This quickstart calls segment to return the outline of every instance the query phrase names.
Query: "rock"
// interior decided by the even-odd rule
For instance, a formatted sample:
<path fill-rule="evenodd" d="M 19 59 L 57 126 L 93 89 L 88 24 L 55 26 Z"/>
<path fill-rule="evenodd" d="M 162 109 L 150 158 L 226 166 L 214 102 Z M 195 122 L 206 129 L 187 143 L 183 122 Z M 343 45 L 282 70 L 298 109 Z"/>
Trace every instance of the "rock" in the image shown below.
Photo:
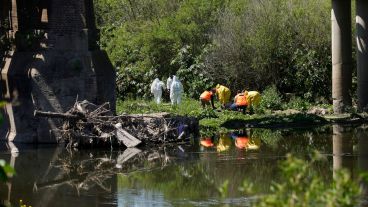
<path fill-rule="evenodd" d="M 328 109 L 323 108 L 319 107 L 312 107 L 312 108 L 308 110 L 307 114 L 321 115 L 325 115 L 329 114 L 329 113 Z"/>
<path fill-rule="evenodd" d="M 274 111 L 274 114 L 281 115 L 289 115 L 301 113 L 300 111 L 293 109 L 288 109 L 286 110 L 280 110 Z"/>

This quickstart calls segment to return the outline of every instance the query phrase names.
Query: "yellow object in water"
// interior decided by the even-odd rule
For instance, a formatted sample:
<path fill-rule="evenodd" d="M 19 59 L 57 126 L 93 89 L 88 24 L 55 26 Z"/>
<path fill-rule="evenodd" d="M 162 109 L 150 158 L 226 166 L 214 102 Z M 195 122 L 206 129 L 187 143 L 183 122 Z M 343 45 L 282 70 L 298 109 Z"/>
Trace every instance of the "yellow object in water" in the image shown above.
<path fill-rule="evenodd" d="M 252 137 L 249 141 L 247 147 L 248 150 L 258 150 L 260 147 L 261 143 L 261 139 L 259 138 L 254 138 Z"/>
<path fill-rule="evenodd" d="M 247 93 L 246 91 L 248 106 L 255 106 L 259 105 L 259 104 L 261 100 L 261 96 L 259 92 L 257 91 L 248 91 Z"/>
<path fill-rule="evenodd" d="M 231 139 L 227 134 L 223 133 L 224 134 L 220 134 L 219 141 L 217 146 L 217 150 L 218 152 L 222 152 L 228 150 L 232 144 L 232 140 Z"/>
<path fill-rule="evenodd" d="M 230 99 L 231 93 L 230 89 L 222 85 L 218 84 L 216 87 L 216 93 L 220 103 L 224 105 L 224 104 L 229 103 Z"/>

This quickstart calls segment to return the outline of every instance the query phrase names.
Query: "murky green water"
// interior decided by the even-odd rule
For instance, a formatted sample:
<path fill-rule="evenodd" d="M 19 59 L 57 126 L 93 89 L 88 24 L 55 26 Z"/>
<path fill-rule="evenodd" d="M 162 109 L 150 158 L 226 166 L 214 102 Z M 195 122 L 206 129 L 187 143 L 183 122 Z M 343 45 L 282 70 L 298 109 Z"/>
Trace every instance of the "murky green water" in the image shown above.
<path fill-rule="evenodd" d="M 248 206 L 254 198 L 246 195 L 239 191 L 239 187 L 245 179 L 252 181 L 258 192 L 268 193 L 271 182 L 279 180 L 279 173 L 278 162 L 284 159 L 287 153 L 292 153 L 307 159 L 316 149 L 327 157 L 314 168 L 323 175 L 325 182 L 331 182 L 334 168 L 347 167 L 355 176 L 362 169 L 368 169 L 368 130 L 364 126 L 352 127 L 333 126 L 320 128 L 297 130 L 279 130 L 249 129 L 227 133 L 220 133 L 215 136 L 209 137 L 203 136 L 200 140 L 196 140 L 191 144 L 175 146 L 164 146 L 157 149 L 131 149 L 124 151 L 112 150 L 89 150 L 69 151 L 51 146 L 10 145 L 2 142 L 0 157 L 11 163 L 16 169 L 17 175 L 12 181 L 0 187 L 1 200 L 15 204 L 22 200 L 25 204 L 35 206 L 225 206 Z M 223 199 L 217 189 L 228 180 L 228 195 Z M 10 153 L 16 147 L 20 153 Z"/>

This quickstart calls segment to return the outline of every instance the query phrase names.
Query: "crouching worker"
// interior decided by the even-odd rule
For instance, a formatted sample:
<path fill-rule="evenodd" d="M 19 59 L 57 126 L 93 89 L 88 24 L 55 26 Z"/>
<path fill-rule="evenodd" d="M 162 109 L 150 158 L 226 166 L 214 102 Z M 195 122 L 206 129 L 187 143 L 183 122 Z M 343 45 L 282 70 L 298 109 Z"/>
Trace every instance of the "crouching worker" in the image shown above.
<path fill-rule="evenodd" d="M 216 87 L 216 94 L 218 98 L 220 103 L 221 103 L 221 106 L 224 110 L 226 107 L 226 103 L 227 105 L 230 101 L 231 92 L 230 89 L 222 85 L 218 84 Z"/>
<path fill-rule="evenodd" d="M 214 89 L 208 88 L 207 90 L 203 92 L 200 96 L 200 100 L 203 110 L 207 105 L 208 107 L 211 103 L 212 109 L 215 109 L 214 102 L 214 96 L 216 92 L 216 90 Z"/>
<path fill-rule="evenodd" d="M 236 111 L 241 110 L 244 115 L 245 113 L 248 105 L 248 101 L 247 98 L 246 93 L 239 93 L 235 96 L 234 101 L 234 102 L 230 107 L 230 109 Z"/>
<path fill-rule="evenodd" d="M 254 108 L 258 106 L 260 104 L 261 100 L 261 96 L 259 92 L 257 91 L 246 91 L 245 89 L 244 93 L 247 97 L 248 108 L 251 113 L 253 113 Z"/>

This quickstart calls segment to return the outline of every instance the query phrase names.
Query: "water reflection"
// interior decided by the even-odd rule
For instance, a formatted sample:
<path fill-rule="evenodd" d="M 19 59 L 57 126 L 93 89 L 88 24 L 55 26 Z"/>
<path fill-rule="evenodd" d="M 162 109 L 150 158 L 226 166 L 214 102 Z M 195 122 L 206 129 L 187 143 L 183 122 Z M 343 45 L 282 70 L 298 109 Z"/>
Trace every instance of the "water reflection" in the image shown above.
<path fill-rule="evenodd" d="M 363 126 L 361 127 L 356 129 L 356 135 L 358 139 L 358 154 L 359 152 L 358 161 L 358 170 L 361 172 L 368 172 L 368 131 L 367 126 Z M 368 206 L 368 181 L 364 179 L 361 183 L 363 200 L 361 206 Z"/>
<path fill-rule="evenodd" d="M 216 148 L 217 152 L 224 152 L 228 151 L 232 147 L 236 147 L 237 149 L 244 150 L 257 150 L 259 149 L 261 144 L 261 140 L 260 138 L 253 135 L 250 129 L 246 129 L 248 130 L 237 130 L 230 133 L 221 133 L 220 132 L 218 136 L 210 136 L 212 137 L 205 136 L 201 138 L 200 139 L 201 150 L 204 151 L 205 149 L 209 150 L 210 149 Z"/>
<path fill-rule="evenodd" d="M 62 148 L 48 147 L 22 146 L 18 147 L 20 151 L 19 155 L 10 152 L 15 150 L 13 145 L 8 152 L 3 152 L 0 157 L 10 163 L 15 168 L 17 175 L 5 186 L 1 186 L 0 191 L 1 199 L 6 203 L 11 203 L 15 206 L 19 204 L 19 200 L 23 200 L 23 203 L 34 206 L 64 206 L 71 203 L 76 206 L 83 206 L 110 205 L 114 206 L 116 202 L 111 196 L 115 196 L 116 188 L 116 176 L 107 177 L 107 180 L 101 180 L 98 176 L 94 176 L 99 172 L 95 169 L 87 168 L 91 166 L 80 165 L 80 168 L 73 169 L 73 166 L 68 166 L 60 160 L 69 160 L 65 158 L 69 156 L 74 162 L 89 163 L 88 160 L 92 159 L 89 153 L 79 152 L 72 155 Z M 87 191 L 84 183 L 88 184 L 88 178 L 94 177 L 94 182 L 99 186 L 90 186 Z"/>
<path fill-rule="evenodd" d="M 217 134 L 210 136 L 204 136 L 195 144 L 163 146 L 153 149 L 135 148 L 119 151 L 89 150 L 69 151 L 51 146 L 19 146 L 12 143 L 3 143 L 0 147 L 1 152 L 0 157 L 10 163 L 17 170 L 17 175 L 11 182 L 0 186 L 0 195 L 2 200 L 17 204 L 21 198 L 27 205 L 38 206 L 64 206 L 69 203 L 75 206 L 219 206 L 225 205 L 234 206 L 240 206 L 249 205 L 254 198 L 237 190 L 244 180 L 252 180 L 258 193 L 266 193 L 270 191 L 269 187 L 272 182 L 280 181 L 280 170 L 278 163 L 285 158 L 286 153 L 292 153 L 307 158 L 316 150 L 328 157 L 313 167 L 323 178 L 324 182 L 331 182 L 334 170 L 344 168 L 348 169 L 357 175 L 358 170 L 368 170 L 368 130 L 364 127 L 346 127 L 336 126 L 326 127 L 303 130 L 289 130 L 247 129 Z M 228 180 L 228 195 L 224 200 L 221 196 L 218 188 Z"/>
<path fill-rule="evenodd" d="M 334 125 L 333 128 L 333 136 L 332 140 L 333 144 L 333 164 L 334 176 L 337 169 L 338 170 L 344 168 L 348 169 L 351 172 L 353 172 L 353 156 L 352 158 L 353 152 L 353 134 L 349 128 L 338 125 Z"/>

